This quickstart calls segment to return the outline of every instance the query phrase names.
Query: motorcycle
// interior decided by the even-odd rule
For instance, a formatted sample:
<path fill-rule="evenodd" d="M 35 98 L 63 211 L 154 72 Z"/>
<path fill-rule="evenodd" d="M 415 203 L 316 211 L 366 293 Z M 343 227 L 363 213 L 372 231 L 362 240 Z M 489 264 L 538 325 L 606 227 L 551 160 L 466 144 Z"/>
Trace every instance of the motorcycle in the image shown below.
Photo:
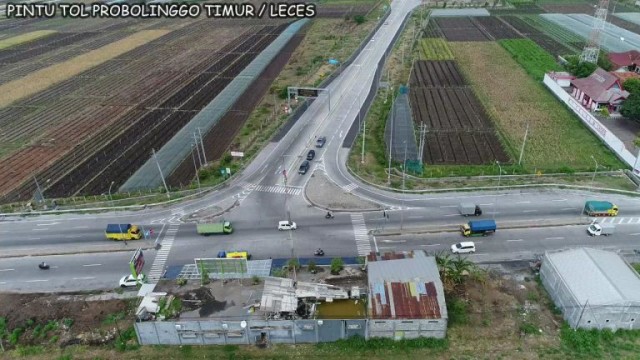
<path fill-rule="evenodd" d="M 334 215 L 330 212 L 328 212 L 325 216 L 326 219 L 333 219 L 334 217 Z"/>
<path fill-rule="evenodd" d="M 38 265 L 38 267 L 42 270 L 48 270 L 50 268 L 49 264 L 48 264 L 44 262 L 43 262 Z"/>
<path fill-rule="evenodd" d="M 314 256 L 324 256 L 324 251 L 322 249 L 318 249 L 314 252 Z"/>

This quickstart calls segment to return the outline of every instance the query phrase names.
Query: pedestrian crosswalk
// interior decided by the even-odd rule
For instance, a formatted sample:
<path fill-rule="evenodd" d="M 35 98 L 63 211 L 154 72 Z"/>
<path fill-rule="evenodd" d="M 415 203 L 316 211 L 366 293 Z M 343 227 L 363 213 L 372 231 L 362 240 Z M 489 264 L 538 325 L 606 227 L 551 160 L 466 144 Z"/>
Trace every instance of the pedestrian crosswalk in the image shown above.
<path fill-rule="evenodd" d="M 255 188 L 256 191 L 264 192 L 277 193 L 283 194 L 284 193 L 291 195 L 299 195 L 303 192 L 301 187 L 297 187 L 277 185 L 268 186 L 266 185 L 256 185 Z"/>
<path fill-rule="evenodd" d="M 370 237 L 367 230 L 363 214 L 358 213 L 356 214 L 351 214 L 351 219 L 354 230 L 356 245 L 359 256 L 366 256 L 371 252 Z"/>
<path fill-rule="evenodd" d="M 162 276 L 164 271 L 164 267 L 167 260 L 173 243 L 180 226 L 180 224 L 170 224 L 165 234 L 161 243 L 161 248 L 157 252 L 150 271 L 148 276 L 151 283 L 156 283 Z"/>
<path fill-rule="evenodd" d="M 631 224 L 640 224 L 640 217 L 607 217 L 603 218 L 592 218 L 592 220 L 594 220 L 598 223 L 618 224 L 622 225 Z"/>
<path fill-rule="evenodd" d="M 349 193 L 354 190 L 358 187 L 357 184 L 353 183 L 340 187 L 346 192 Z"/>

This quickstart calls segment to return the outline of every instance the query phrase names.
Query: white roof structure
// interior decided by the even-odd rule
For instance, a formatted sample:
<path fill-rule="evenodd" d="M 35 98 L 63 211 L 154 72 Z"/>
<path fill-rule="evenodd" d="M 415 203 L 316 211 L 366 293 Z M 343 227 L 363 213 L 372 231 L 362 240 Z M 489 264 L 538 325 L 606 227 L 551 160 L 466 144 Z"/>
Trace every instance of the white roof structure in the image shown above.
<path fill-rule="evenodd" d="M 330 302 L 336 299 L 348 299 L 348 295 L 347 291 L 335 286 L 327 284 L 298 282 L 295 287 L 293 279 L 272 277 L 266 277 L 264 280 L 264 288 L 261 303 L 260 310 L 272 312 L 294 312 L 297 307 L 299 298 L 313 298 L 325 301 Z"/>
<path fill-rule="evenodd" d="M 580 248 L 557 252 L 547 252 L 545 256 L 548 262 L 562 279 L 579 304 L 588 302 L 591 306 L 616 304 L 630 302 L 640 302 L 640 277 L 620 255 L 612 252 L 588 248 Z"/>

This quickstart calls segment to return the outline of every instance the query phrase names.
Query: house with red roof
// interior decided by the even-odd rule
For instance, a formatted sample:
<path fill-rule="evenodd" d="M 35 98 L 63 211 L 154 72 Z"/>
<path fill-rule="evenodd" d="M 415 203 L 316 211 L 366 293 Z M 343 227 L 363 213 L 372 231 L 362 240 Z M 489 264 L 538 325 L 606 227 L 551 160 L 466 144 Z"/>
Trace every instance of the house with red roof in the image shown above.
<path fill-rule="evenodd" d="M 640 73 L 640 51 L 634 50 L 629 51 L 620 53 L 609 53 L 608 58 L 612 65 L 615 72 L 622 71 L 622 72 L 629 71 L 636 72 Z"/>
<path fill-rule="evenodd" d="M 611 113 L 615 113 L 619 112 L 620 107 L 623 101 L 629 96 L 629 92 L 622 89 L 622 84 L 619 78 L 601 68 L 597 68 L 589 77 L 575 79 L 571 80 L 572 96 L 588 109 L 594 111 L 605 108 Z"/>

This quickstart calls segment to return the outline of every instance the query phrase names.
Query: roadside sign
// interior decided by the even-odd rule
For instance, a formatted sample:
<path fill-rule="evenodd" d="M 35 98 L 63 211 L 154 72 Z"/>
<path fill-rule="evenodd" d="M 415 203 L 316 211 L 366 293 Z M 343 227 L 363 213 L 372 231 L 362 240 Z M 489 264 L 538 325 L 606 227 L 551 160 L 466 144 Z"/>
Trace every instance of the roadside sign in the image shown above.
<path fill-rule="evenodd" d="M 230 153 L 232 157 L 244 157 L 244 153 L 243 152 L 231 151 Z"/>
<path fill-rule="evenodd" d="M 131 273 L 133 277 L 137 277 L 140 273 L 141 274 L 144 267 L 145 262 L 141 248 L 138 248 L 132 257 L 129 264 L 130 266 Z"/>
<path fill-rule="evenodd" d="M 226 172 L 229 176 L 231 174 L 231 170 L 228 166 L 226 169 Z"/>

